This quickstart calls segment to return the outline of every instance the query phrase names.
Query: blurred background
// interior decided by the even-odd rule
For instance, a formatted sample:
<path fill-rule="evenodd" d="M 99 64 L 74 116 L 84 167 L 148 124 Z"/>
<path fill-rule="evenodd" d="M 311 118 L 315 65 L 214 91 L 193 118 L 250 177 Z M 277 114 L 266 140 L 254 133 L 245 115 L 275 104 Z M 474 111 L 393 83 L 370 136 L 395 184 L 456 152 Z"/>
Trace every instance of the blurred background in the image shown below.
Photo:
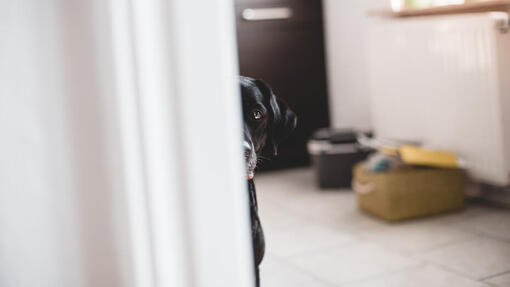
<path fill-rule="evenodd" d="M 279 147 L 279 156 L 261 161 L 255 178 L 260 216 L 266 238 L 266 255 L 260 267 L 262 287 L 405 286 L 510 286 L 510 0 L 177 0 L 39 1 L 0 1 L 0 286 L 254 286 L 247 195 L 241 144 L 241 117 L 238 75 L 262 79 L 299 115 L 296 131 Z"/>
<path fill-rule="evenodd" d="M 510 88 L 507 72 L 510 56 L 508 1 L 338 1 L 236 0 L 237 40 L 241 75 L 264 79 L 271 84 L 276 94 L 287 101 L 299 116 L 297 131 L 281 146 L 279 157 L 260 164 L 261 173 L 257 177 L 261 218 L 266 231 L 267 255 L 261 266 L 263 286 L 510 286 L 510 219 L 509 160 L 510 120 L 508 116 Z"/>

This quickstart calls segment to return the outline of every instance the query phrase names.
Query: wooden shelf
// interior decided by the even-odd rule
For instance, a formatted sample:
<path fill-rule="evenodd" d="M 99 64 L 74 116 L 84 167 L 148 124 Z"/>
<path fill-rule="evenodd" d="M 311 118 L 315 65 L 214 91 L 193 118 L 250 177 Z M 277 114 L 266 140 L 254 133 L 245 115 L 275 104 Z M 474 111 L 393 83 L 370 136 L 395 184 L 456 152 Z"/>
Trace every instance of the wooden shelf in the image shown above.
<path fill-rule="evenodd" d="M 471 13 L 481 12 L 502 11 L 506 12 L 510 11 L 510 0 L 493 0 L 495 1 L 476 2 L 472 2 L 464 4 L 457 5 L 439 6 L 434 7 L 417 9 L 418 8 L 412 9 L 408 8 L 397 12 L 389 10 L 370 11 L 369 14 L 374 15 L 389 17 L 413 17 L 418 16 L 439 15 L 448 14 Z"/>

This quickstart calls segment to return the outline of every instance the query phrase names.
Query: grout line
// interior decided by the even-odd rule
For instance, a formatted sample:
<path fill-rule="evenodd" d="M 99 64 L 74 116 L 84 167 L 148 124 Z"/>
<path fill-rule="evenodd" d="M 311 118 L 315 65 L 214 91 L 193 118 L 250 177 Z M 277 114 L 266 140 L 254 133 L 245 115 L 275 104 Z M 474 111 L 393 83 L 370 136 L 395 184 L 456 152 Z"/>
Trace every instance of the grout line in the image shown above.
<path fill-rule="evenodd" d="M 479 282 L 483 283 L 487 285 L 491 285 L 486 283 L 489 283 L 487 282 L 483 282 L 479 279 L 469 277 L 456 271 L 442 265 L 435 264 L 431 262 L 426 262 L 426 265 L 424 266 L 430 266 L 442 271 L 459 277 L 460 278 L 474 282 Z"/>
<path fill-rule="evenodd" d="M 503 236 L 500 236 L 487 233 L 482 231 L 470 229 L 471 228 L 467 228 L 463 229 L 456 229 L 462 231 L 463 231 L 470 234 L 478 236 L 487 238 L 496 241 L 504 243 L 510 243 L 510 238 L 507 238 Z"/>
<path fill-rule="evenodd" d="M 312 277 L 317 280 L 332 286 L 344 286 L 344 284 L 350 284 L 360 282 L 379 277 L 383 277 L 406 270 L 411 269 L 418 268 L 428 264 L 421 260 L 414 260 L 417 261 L 410 264 L 410 265 L 392 270 L 374 274 L 363 278 L 349 281 L 343 282 L 339 285 L 337 285 L 324 279 L 319 277 L 315 274 L 301 267 L 294 264 L 289 258 L 298 255 L 294 255 L 289 257 L 274 256 L 272 253 L 272 256 L 276 257 L 281 260 L 289 264 L 298 270 Z M 359 243 L 368 243 L 366 242 L 356 242 Z M 305 254 L 310 252 L 306 252 Z"/>
<path fill-rule="evenodd" d="M 323 252 L 333 249 L 343 249 L 359 243 L 363 243 L 363 241 L 359 240 L 352 240 L 352 242 L 349 242 L 341 244 L 333 244 L 326 246 L 316 248 L 316 249 L 293 253 L 293 254 L 285 256 L 277 255 L 276 253 L 276 257 L 282 260 L 290 262 L 289 260 L 292 258 L 304 256 L 311 254 Z M 270 254 L 275 255 L 273 252 Z"/>
<path fill-rule="evenodd" d="M 470 277 L 470 276 L 465 274 L 450 267 L 445 265 L 436 263 L 426 259 L 423 259 L 426 263 L 432 266 L 434 266 L 446 272 L 451 273 L 464 278 L 475 281 L 481 281 L 481 279 L 479 278 Z"/>
<path fill-rule="evenodd" d="M 353 236 L 359 238 L 363 236 L 361 233 L 362 229 L 366 229 L 366 227 L 358 230 L 352 228 L 352 224 L 339 225 L 338 227 L 333 227 L 334 222 L 327 220 L 326 221 L 309 214 L 300 212 L 288 207 L 284 204 L 279 202 L 271 202 L 280 208 L 285 215 L 290 216 L 314 225 L 329 229 L 336 232 L 342 232 Z M 341 224 L 346 223 L 342 221 L 338 221 L 337 224 Z M 343 227 L 344 229 L 340 229 Z"/>
<path fill-rule="evenodd" d="M 326 285 L 333 287 L 339 287 L 339 285 L 335 284 L 317 276 L 317 275 L 301 267 L 296 265 L 287 259 L 287 258 L 272 254 L 271 253 L 272 256 L 277 258 L 282 261 L 291 266 L 298 271 L 307 275 L 315 280 L 320 282 Z"/>
<path fill-rule="evenodd" d="M 492 275 L 481 278 L 480 281 L 484 281 L 488 279 L 490 279 L 504 275 L 509 274 L 510 274 L 510 270 L 509 270 L 496 274 Z"/>
<path fill-rule="evenodd" d="M 427 264 L 423 262 L 421 262 L 393 270 L 387 271 L 388 272 L 374 274 L 358 280 L 354 280 L 343 283 L 348 285 L 352 284 L 365 282 L 373 279 L 382 278 L 388 276 L 389 276 L 403 272 L 409 270 L 417 269 L 423 267 L 425 267 Z"/>
<path fill-rule="evenodd" d="M 509 242 L 510 244 L 510 238 L 504 237 L 506 236 L 501 236 L 492 234 L 479 230 L 475 227 L 466 226 L 465 224 L 469 222 L 469 221 L 473 219 L 477 219 L 483 217 L 492 216 L 502 211 L 492 210 L 490 210 L 490 211 L 483 212 L 485 213 L 475 215 L 458 222 L 454 223 L 449 223 L 445 225 L 450 227 L 456 230 L 466 232 L 468 233 L 486 237 L 503 242 Z"/>
<path fill-rule="evenodd" d="M 449 242 L 447 242 L 433 246 L 425 250 L 422 250 L 415 253 L 413 257 L 422 254 L 439 250 L 447 248 L 457 244 L 463 244 L 463 243 L 475 240 L 475 238 L 479 237 L 478 235 L 469 233 L 466 233 L 466 236 L 462 238 Z"/>
<path fill-rule="evenodd" d="M 481 239 L 486 239 L 493 240 L 492 238 L 488 238 L 484 236 L 478 235 L 475 235 L 465 238 L 458 242 L 447 244 L 439 248 L 436 248 L 432 250 L 429 250 L 411 255 L 411 259 L 418 260 L 432 266 L 434 266 L 442 270 L 470 280 L 481 282 L 481 280 L 485 280 L 487 278 L 491 278 L 494 276 L 498 276 L 503 274 L 510 273 L 510 270 L 504 272 L 500 274 L 492 275 L 485 278 L 475 278 L 460 272 L 454 269 L 449 266 L 438 263 L 426 258 L 427 253 L 435 252 L 439 250 L 447 248 L 454 245 L 456 243 L 462 243 L 462 244 Z"/>
<path fill-rule="evenodd" d="M 304 251 L 299 252 L 295 252 L 289 255 L 281 257 L 283 258 L 281 259 L 289 259 L 293 257 L 304 256 L 315 253 L 322 252 L 333 249 L 340 249 L 347 248 L 354 244 L 362 242 L 363 241 L 357 240 L 352 240 L 351 242 L 341 243 L 333 243 L 328 245 L 315 248 Z"/>
<path fill-rule="evenodd" d="M 431 252 L 442 249 L 461 243 L 468 242 L 473 240 L 478 236 L 467 232 L 465 237 L 447 242 L 431 246 L 424 249 L 419 249 L 414 251 L 410 250 L 400 249 L 396 247 L 391 246 L 383 241 L 371 241 L 366 238 L 363 239 L 373 243 L 379 247 L 393 252 L 403 256 L 411 258 L 417 260 L 423 260 L 422 255 L 426 253 Z"/>

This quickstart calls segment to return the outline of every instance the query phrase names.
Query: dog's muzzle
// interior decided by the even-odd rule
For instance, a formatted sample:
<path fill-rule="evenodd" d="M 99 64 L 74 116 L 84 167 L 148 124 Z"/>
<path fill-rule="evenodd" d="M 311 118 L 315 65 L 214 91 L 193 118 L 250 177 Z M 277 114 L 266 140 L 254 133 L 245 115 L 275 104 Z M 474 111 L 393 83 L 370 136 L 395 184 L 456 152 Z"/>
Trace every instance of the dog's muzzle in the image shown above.
<path fill-rule="evenodd" d="M 247 179 L 253 179 L 257 162 L 257 156 L 252 142 L 248 132 L 245 130 L 244 134 L 244 138 L 243 145 L 246 168 Z"/>

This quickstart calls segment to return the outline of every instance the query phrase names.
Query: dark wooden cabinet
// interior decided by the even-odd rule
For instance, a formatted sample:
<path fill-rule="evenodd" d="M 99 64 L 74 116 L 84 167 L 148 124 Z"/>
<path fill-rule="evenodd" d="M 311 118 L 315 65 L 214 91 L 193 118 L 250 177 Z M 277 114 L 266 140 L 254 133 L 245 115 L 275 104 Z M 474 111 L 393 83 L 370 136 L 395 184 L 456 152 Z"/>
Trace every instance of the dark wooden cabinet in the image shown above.
<path fill-rule="evenodd" d="M 321 0 L 236 0 L 237 39 L 240 69 L 240 75 L 263 79 L 270 84 L 277 95 L 287 101 L 291 107 L 298 115 L 298 126 L 293 135 L 281 145 L 278 157 L 271 161 L 265 163 L 260 167 L 267 169 L 303 165 L 308 164 L 309 160 L 306 151 L 306 143 L 313 131 L 321 127 L 327 127 L 329 123 L 325 67 Z M 270 18 L 263 20 L 251 20 L 254 11 L 264 18 Z M 269 19 L 273 17 L 281 19 Z"/>

